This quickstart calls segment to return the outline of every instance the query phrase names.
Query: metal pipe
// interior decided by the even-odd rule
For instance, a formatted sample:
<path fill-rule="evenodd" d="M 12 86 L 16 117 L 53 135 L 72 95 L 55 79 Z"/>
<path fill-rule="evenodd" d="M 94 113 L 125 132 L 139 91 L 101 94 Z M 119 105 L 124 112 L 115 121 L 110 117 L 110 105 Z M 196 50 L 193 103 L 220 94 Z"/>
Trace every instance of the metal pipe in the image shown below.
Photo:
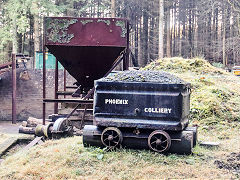
<path fill-rule="evenodd" d="M 55 67 L 55 99 L 58 99 L 58 92 L 57 94 L 58 90 L 58 61 L 56 58 Z M 56 103 L 58 102 L 54 103 L 54 114 L 58 114 L 58 103 Z"/>
<path fill-rule="evenodd" d="M 17 87 L 16 82 L 16 54 L 12 54 L 12 123 L 15 124 L 16 124 L 16 119 L 17 121 L 16 114 L 16 85 Z"/>
<path fill-rule="evenodd" d="M 64 92 L 66 92 L 66 69 L 64 67 Z M 64 95 L 64 98 L 66 98 L 66 95 Z"/>

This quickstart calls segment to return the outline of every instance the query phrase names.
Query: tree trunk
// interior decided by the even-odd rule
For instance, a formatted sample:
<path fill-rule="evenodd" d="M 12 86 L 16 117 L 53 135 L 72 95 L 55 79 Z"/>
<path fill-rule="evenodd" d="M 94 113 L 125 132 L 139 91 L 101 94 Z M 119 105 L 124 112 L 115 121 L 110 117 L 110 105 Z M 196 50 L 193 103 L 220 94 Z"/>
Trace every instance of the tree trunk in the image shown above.
<path fill-rule="evenodd" d="M 143 14 L 143 27 L 142 34 L 143 32 L 142 37 L 143 38 L 142 41 L 143 42 L 142 45 L 143 61 L 141 62 L 143 62 L 142 66 L 145 66 L 147 64 L 148 60 L 148 28 L 149 28 L 148 24 L 149 20 L 148 11 L 148 2 L 145 2 Z"/>
<path fill-rule="evenodd" d="M 16 18 L 13 19 L 12 32 L 13 33 L 12 36 L 13 36 L 12 43 L 13 48 L 12 49 L 12 53 L 15 54 L 17 53 L 18 44 L 17 37 L 17 26 L 16 17 L 14 16 Z"/>
<path fill-rule="evenodd" d="M 171 34 L 170 19 L 170 8 L 167 8 L 167 56 L 168 58 L 171 57 Z"/>
<path fill-rule="evenodd" d="M 193 27 L 192 29 L 193 25 L 193 19 L 192 15 L 193 17 L 192 13 L 193 9 L 193 5 L 192 3 L 194 2 L 190 2 L 189 4 L 189 8 L 188 12 L 189 10 L 188 16 L 189 20 L 188 18 L 188 25 L 189 23 L 188 28 L 188 41 L 190 48 L 189 47 L 188 57 L 192 57 L 193 43 L 192 44 L 193 31 Z"/>
<path fill-rule="evenodd" d="M 20 53 L 24 53 L 22 52 L 23 38 L 23 34 L 19 33 L 17 33 L 17 37 L 18 45 L 17 52 Z"/>
<path fill-rule="evenodd" d="M 34 58 L 36 54 L 36 52 L 40 51 L 40 35 L 39 28 L 40 30 L 39 23 L 39 19 L 38 15 L 35 15 L 34 18 Z M 34 60 L 33 66 L 35 67 L 35 62 Z"/>
<path fill-rule="evenodd" d="M 164 57 L 164 49 L 163 45 L 164 33 L 164 0 L 159 0 L 159 47 L 158 52 L 159 50 L 158 54 L 159 58 L 160 59 Z"/>
<path fill-rule="evenodd" d="M 40 51 L 40 29 L 39 14 L 37 13 L 35 15 L 34 13 L 33 19 L 34 17 L 34 56 L 36 59 L 35 55 L 36 55 L 35 53 L 38 51 Z M 37 2 L 33 2 L 33 8 L 36 10 L 34 11 L 38 12 L 38 10 L 39 6 Z M 33 67 L 35 67 L 35 59 L 33 62 Z"/>
<path fill-rule="evenodd" d="M 172 51 L 172 56 L 176 56 L 176 31 L 177 33 L 176 28 L 176 19 L 177 15 L 176 10 L 176 2 L 174 2 L 174 7 L 172 12 L 173 14 L 173 16 L 172 16 L 174 20 L 174 24 L 173 27 L 174 25 L 173 30 L 173 37 L 172 40 L 173 38 L 172 42 L 173 40 Z"/>
<path fill-rule="evenodd" d="M 186 6 L 185 1 L 182 1 L 182 8 L 184 8 L 182 12 L 184 14 L 179 14 L 181 15 L 183 19 L 182 18 L 183 23 L 182 21 L 183 25 L 182 31 L 181 44 L 181 55 L 182 57 L 186 57 L 186 52 L 185 48 L 186 42 L 185 43 L 186 33 L 186 8 L 185 10 Z"/>
<path fill-rule="evenodd" d="M 116 4 L 115 0 L 111 0 L 111 17 L 114 18 L 115 18 L 116 14 L 115 15 L 116 9 Z"/>
<path fill-rule="evenodd" d="M 139 36 L 139 32 L 138 23 L 136 19 L 135 24 L 135 34 L 134 38 L 135 42 L 135 47 L 134 45 L 135 49 L 135 53 L 134 51 L 135 55 L 136 64 L 138 65 L 138 58 L 139 60 L 138 55 L 138 49 L 139 43 L 138 45 Z"/>
<path fill-rule="evenodd" d="M 226 65 L 226 26 L 225 28 L 226 22 L 226 11 L 224 7 L 223 9 L 222 16 L 223 20 L 222 29 L 223 29 L 222 38 L 223 38 L 222 43 L 222 56 L 224 68 Z"/>
<path fill-rule="evenodd" d="M 212 48 L 212 30 L 211 26 L 212 22 L 211 24 L 212 20 L 212 12 L 209 12 L 208 15 L 208 20 L 207 27 L 208 25 L 207 30 L 207 50 L 208 48 L 207 53 L 207 59 L 210 60 L 212 59 L 212 53 L 213 55 Z"/>
<path fill-rule="evenodd" d="M 181 56 L 182 50 L 181 35 L 181 30 L 180 15 L 181 15 L 179 11 L 178 14 L 179 21 L 178 26 L 178 56 Z M 179 8 L 180 10 L 180 7 Z"/>
<path fill-rule="evenodd" d="M 29 14 L 30 29 L 29 34 L 29 56 L 34 57 L 34 39 L 33 35 L 34 31 L 34 17 L 33 16 Z"/>

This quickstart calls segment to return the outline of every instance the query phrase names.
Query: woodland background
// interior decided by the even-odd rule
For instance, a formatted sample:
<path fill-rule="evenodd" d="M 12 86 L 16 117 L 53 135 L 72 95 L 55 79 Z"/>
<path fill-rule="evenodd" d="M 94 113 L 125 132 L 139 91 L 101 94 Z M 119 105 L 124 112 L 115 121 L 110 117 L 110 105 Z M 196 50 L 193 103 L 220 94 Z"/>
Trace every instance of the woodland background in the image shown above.
<path fill-rule="evenodd" d="M 34 57 L 34 52 L 42 50 L 42 43 L 43 29 L 42 24 L 44 16 L 64 16 L 87 17 L 122 17 L 130 19 L 131 29 L 130 39 L 131 43 L 131 54 L 134 66 L 144 66 L 148 63 L 158 58 L 180 56 L 185 58 L 198 57 L 203 57 L 212 62 L 221 63 L 225 66 L 240 65 L 240 0 L 139 0 L 0 0 L 0 64 L 9 60 L 12 53 L 23 53 Z"/>

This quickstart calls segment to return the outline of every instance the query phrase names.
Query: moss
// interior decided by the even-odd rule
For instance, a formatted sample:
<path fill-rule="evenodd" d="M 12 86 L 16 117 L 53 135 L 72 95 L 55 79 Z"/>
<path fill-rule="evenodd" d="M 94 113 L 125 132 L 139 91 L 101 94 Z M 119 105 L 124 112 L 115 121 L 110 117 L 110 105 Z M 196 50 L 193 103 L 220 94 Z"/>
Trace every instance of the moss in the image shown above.
<path fill-rule="evenodd" d="M 100 19 L 98 19 L 97 22 L 102 22 L 109 26 L 110 24 L 110 20 Z"/>
<path fill-rule="evenodd" d="M 59 43 L 69 43 L 70 41 L 74 36 L 74 34 L 69 34 L 68 31 L 69 26 L 76 23 L 79 20 L 75 19 L 62 19 L 46 18 L 45 23 L 46 32 L 46 36 L 48 40 L 53 42 L 54 43 L 58 42 Z"/>
<path fill-rule="evenodd" d="M 84 26 L 85 25 L 89 23 L 92 23 L 94 21 L 92 20 L 81 20 L 81 22 Z"/>
<path fill-rule="evenodd" d="M 116 21 L 116 26 L 117 26 L 121 27 L 122 33 L 121 32 L 121 37 L 125 38 L 127 33 L 126 23 L 123 21 L 118 21 L 120 20 Z"/>

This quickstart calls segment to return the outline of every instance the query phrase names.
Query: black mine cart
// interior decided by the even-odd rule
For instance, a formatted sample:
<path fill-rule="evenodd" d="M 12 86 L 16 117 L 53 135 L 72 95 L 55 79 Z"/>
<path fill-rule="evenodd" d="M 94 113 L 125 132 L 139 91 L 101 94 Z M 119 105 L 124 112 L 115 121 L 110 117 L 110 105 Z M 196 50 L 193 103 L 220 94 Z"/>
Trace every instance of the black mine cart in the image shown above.
<path fill-rule="evenodd" d="M 122 82 L 108 80 L 111 78 L 106 78 L 95 81 L 94 116 L 95 126 L 85 126 L 83 133 L 83 141 L 86 146 L 91 145 L 103 147 L 105 146 L 110 148 L 123 146 L 122 147 L 141 149 L 150 149 L 157 152 L 167 152 L 183 154 L 190 154 L 192 150 L 192 147 L 196 145 L 197 127 L 187 127 L 189 122 L 188 117 L 190 109 L 190 84 L 184 82 L 170 83 L 147 82 L 123 81 Z M 135 72 L 141 76 L 142 71 L 137 71 Z M 147 72 L 150 77 L 152 72 Z M 165 78 L 167 78 L 168 74 L 164 74 Z M 158 72 L 154 72 L 155 76 Z"/>

